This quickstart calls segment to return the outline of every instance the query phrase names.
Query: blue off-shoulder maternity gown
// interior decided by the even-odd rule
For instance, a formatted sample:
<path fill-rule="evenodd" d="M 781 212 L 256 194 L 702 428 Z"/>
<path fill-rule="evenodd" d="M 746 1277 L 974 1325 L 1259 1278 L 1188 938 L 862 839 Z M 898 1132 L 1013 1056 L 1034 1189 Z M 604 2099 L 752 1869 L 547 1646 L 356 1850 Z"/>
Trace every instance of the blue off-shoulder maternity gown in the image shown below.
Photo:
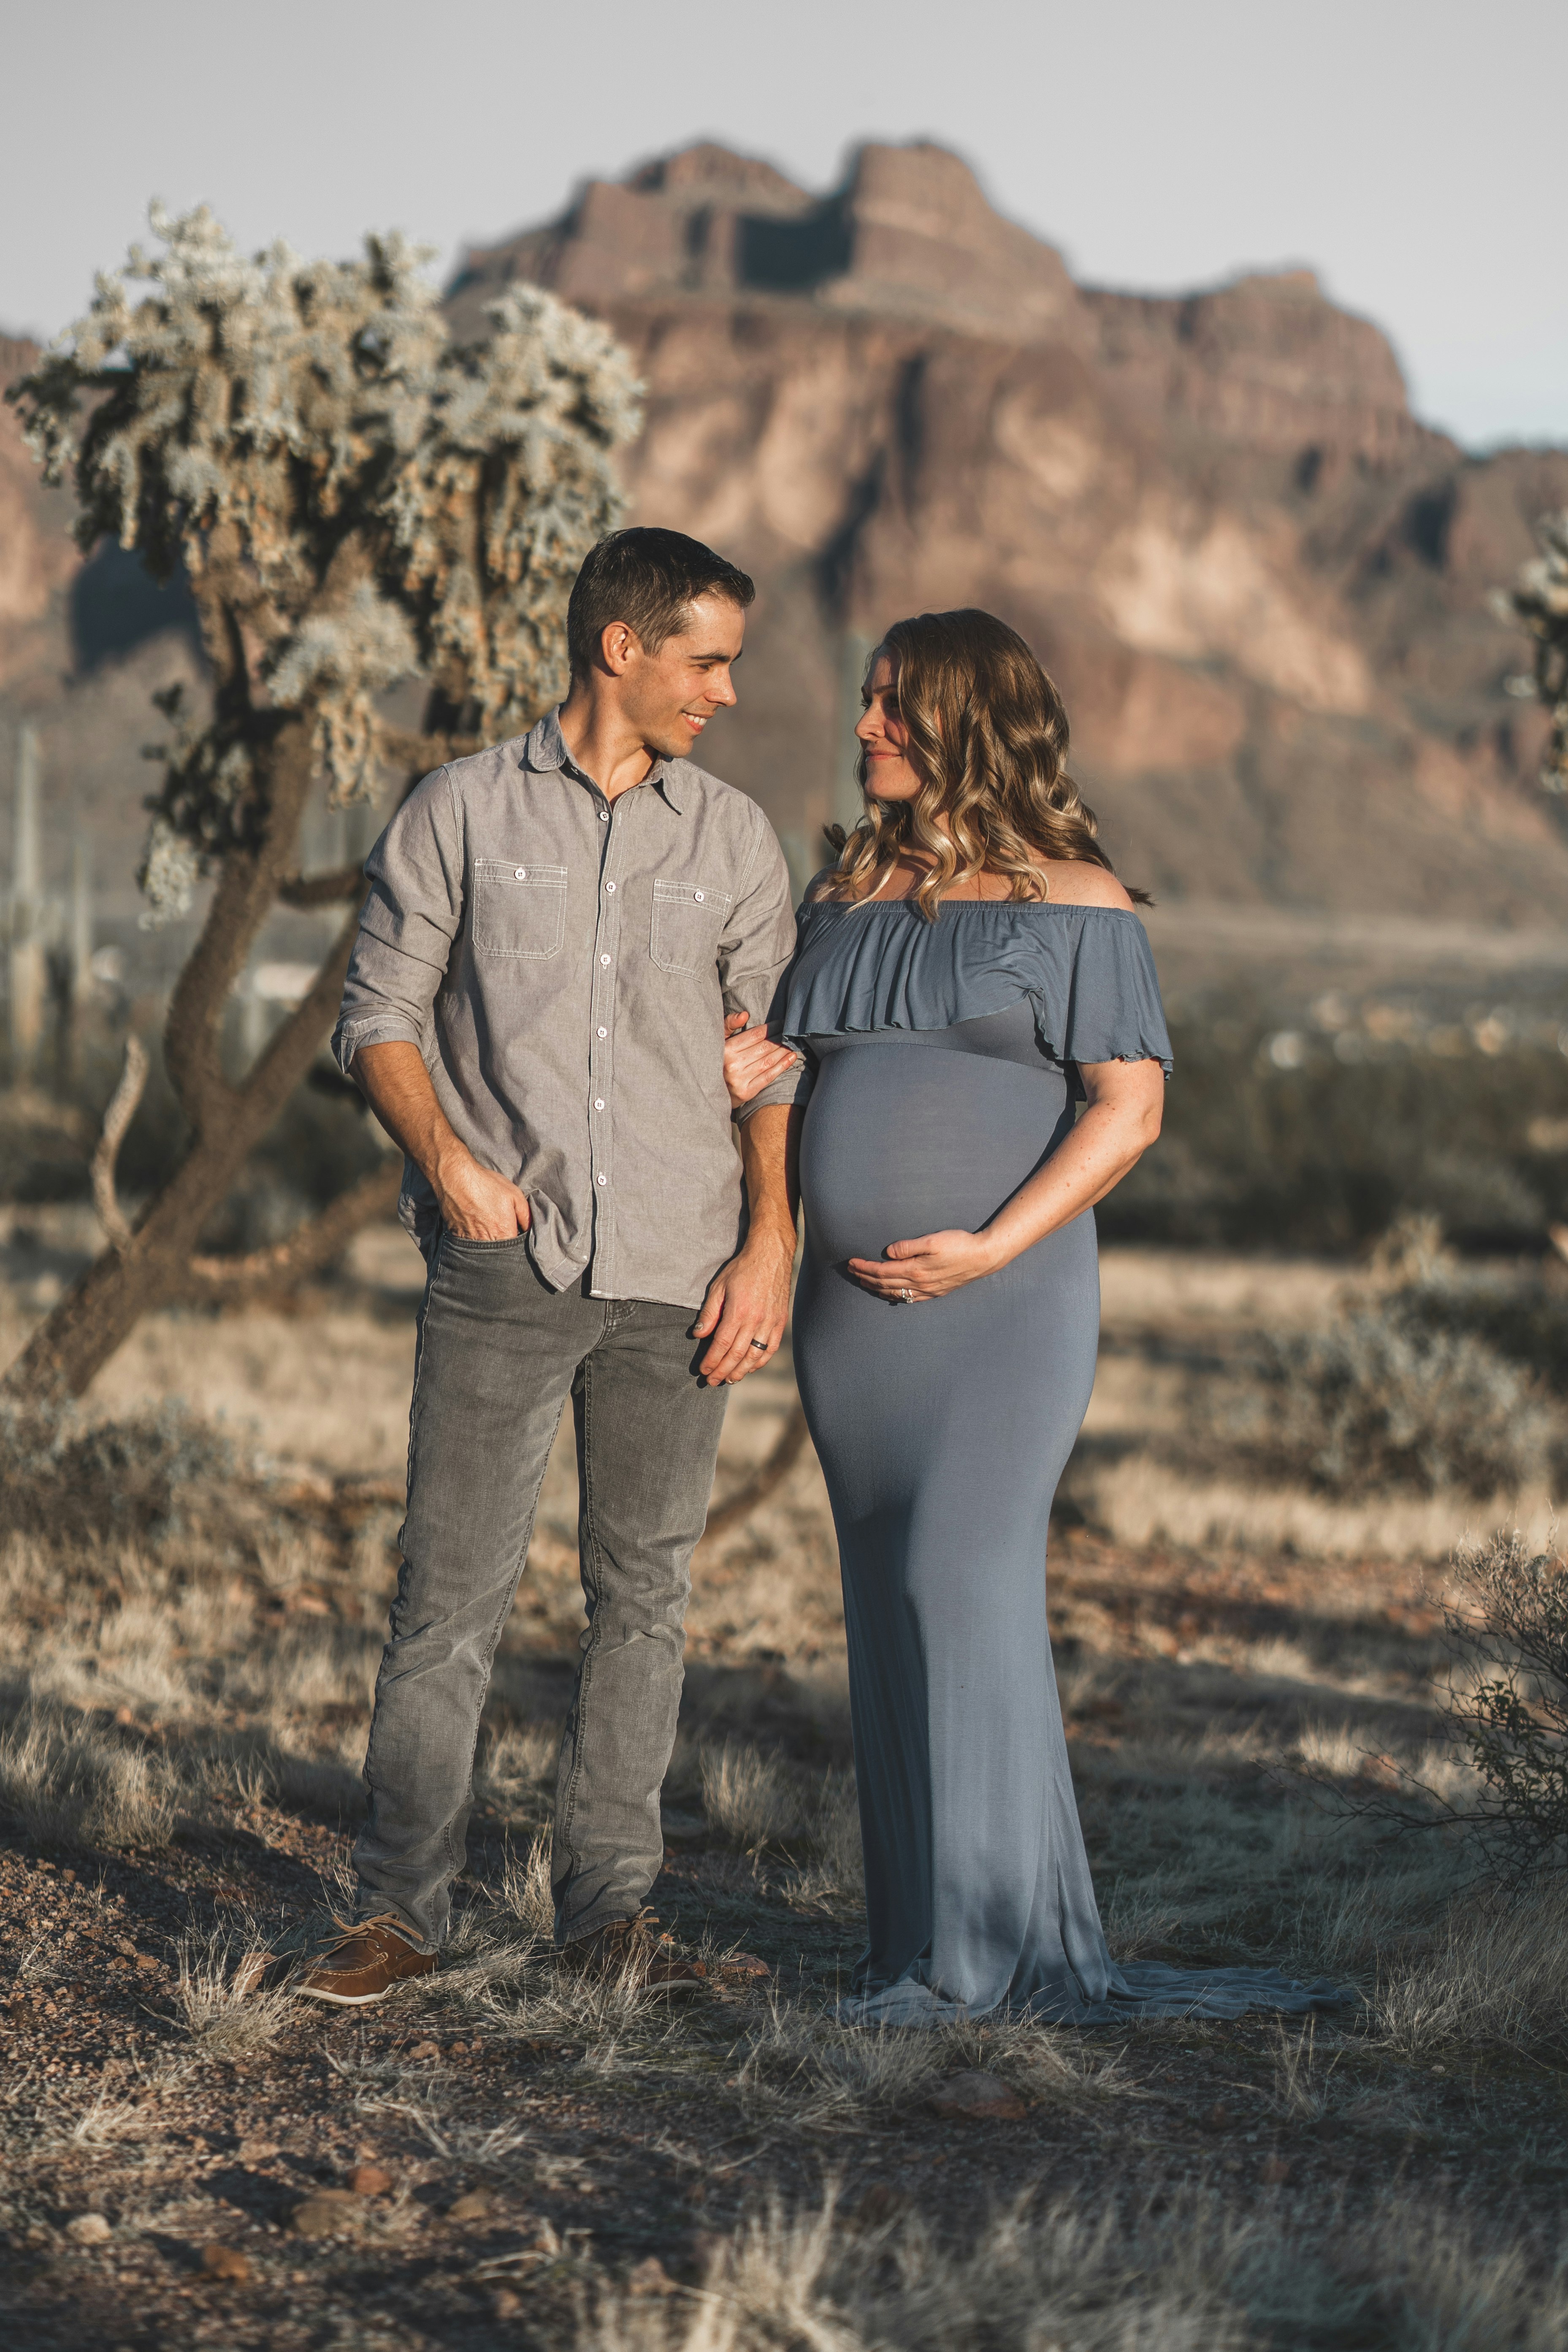
<path fill-rule="evenodd" d="M 1090 1398 L 1098 1345 L 1099 1285 L 1094 1216 L 1088 1211 L 989 1276 L 911 1308 L 878 1300 L 850 1279 L 847 1259 L 879 1256 L 892 1240 L 984 1224 L 1072 1129 L 1079 1063 L 1154 1057 L 1170 1072 L 1170 1044 L 1143 926 L 1128 911 L 1041 902 L 945 902 L 931 922 L 910 901 L 823 902 L 803 908 L 796 954 L 783 986 L 782 1032 L 815 1072 L 801 1141 L 805 1247 L 795 1315 L 795 1365 L 811 1433 L 826 1475 L 841 1553 L 869 1937 L 842 2013 L 866 2024 L 931 2025 L 1005 2009 L 1086 2024 L 1144 2013 L 1234 2015 L 1253 2007 L 1298 2012 L 1342 1997 L 1331 1984 L 1296 1985 L 1273 1970 L 1113 1964 L 1100 1927 L 1071 1780 L 1046 1619 L 1046 1552 L 1050 1503 Z"/>

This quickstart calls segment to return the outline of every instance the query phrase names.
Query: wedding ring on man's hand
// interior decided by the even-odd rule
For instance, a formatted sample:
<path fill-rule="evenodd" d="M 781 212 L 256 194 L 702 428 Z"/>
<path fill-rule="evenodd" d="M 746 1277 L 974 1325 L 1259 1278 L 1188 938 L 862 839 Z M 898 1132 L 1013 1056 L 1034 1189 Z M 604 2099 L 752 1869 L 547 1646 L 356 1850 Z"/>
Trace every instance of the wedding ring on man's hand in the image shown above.
<path fill-rule="evenodd" d="M 752 1349 L 766 1352 L 767 1343 L 764 1339 L 754 1339 L 748 1343 Z"/>

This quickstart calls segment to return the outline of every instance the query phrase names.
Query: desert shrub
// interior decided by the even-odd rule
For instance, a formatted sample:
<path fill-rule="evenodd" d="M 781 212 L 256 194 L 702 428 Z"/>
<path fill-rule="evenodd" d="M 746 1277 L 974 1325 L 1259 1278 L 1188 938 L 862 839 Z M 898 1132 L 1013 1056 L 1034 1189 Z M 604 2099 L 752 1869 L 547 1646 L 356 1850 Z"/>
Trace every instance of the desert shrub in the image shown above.
<path fill-rule="evenodd" d="M 1429 1214 L 1406 1214 L 1379 1241 L 1366 1279 L 1343 1298 L 1337 1322 L 1328 1331 L 1267 1339 L 1253 1362 L 1255 1377 L 1242 1400 L 1230 1406 L 1229 1435 L 1241 1437 L 1271 1471 L 1344 1496 L 1402 1486 L 1429 1492 L 1455 1486 L 1482 1496 L 1549 1475 L 1561 1462 L 1568 1431 L 1555 1398 L 1568 1384 L 1568 1289 L 1531 1263 L 1502 1269 L 1468 1266 L 1445 1246 L 1440 1221 Z"/>
<path fill-rule="evenodd" d="M 88 1423 L 74 1408 L 0 1400 L 0 1529 L 43 1536 L 58 1542 L 166 1534 L 196 1518 L 207 1518 L 242 1475 L 256 1476 L 256 1465 L 241 1463 L 234 1444 L 221 1433 L 174 1403 L 121 1422 Z"/>
<path fill-rule="evenodd" d="M 1562 1557 L 1534 1554 L 1517 1532 L 1500 1531 L 1484 1545 L 1468 1548 L 1456 1556 L 1453 1582 L 1444 1602 L 1444 1626 L 1452 1662 L 1443 1699 L 1452 1733 L 1464 1748 L 1485 1793 L 1472 1815 L 1516 1874 L 1568 1855 L 1568 1564 Z"/>
<path fill-rule="evenodd" d="M 1452 1485 L 1481 1497 L 1538 1477 L 1550 1461 L 1558 1426 L 1526 1371 L 1471 1334 L 1427 1326 L 1406 1316 L 1397 1300 L 1352 1308 L 1328 1332 L 1293 1335 L 1268 1341 L 1258 1366 L 1268 1453 L 1275 1468 L 1339 1495 L 1364 1494 L 1394 1486 L 1432 1492 Z"/>
<path fill-rule="evenodd" d="M 1388 1310 L 1407 1331 L 1473 1338 L 1512 1364 L 1531 1370 L 1555 1394 L 1568 1393 L 1568 1290 L 1533 1266 L 1500 1270 L 1465 1267 L 1442 1262 L 1427 1276 L 1402 1286 L 1389 1297 Z"/>
<path fill-rule="evenodd" d="M 1421 1045 L 1389 1050 L 1363 1064 L 1347 1064 L 1316 1045 L 1299 1067 L 1277 1068 L 1267 1055 L 1263 1025 L 1197 1017 L 1172 1024 L 1176 1075 L 1168 1093 L 1163 1139 L 1096 1212 L 1101 1234 L 1111 1241 L 1342 1252 L 1375 1241 L 1403 1213 L 1431 1212 L 1466 1249 L 1540 1248 L 1548 1222 L 1568 1218 L 1568 1154 L 1542 1148 L 1542 1130 L 1568 1115 L 1568 1059 L 1550 1045 L 1521 1044 L 1499 1053 L 1439 1054 Z"/>

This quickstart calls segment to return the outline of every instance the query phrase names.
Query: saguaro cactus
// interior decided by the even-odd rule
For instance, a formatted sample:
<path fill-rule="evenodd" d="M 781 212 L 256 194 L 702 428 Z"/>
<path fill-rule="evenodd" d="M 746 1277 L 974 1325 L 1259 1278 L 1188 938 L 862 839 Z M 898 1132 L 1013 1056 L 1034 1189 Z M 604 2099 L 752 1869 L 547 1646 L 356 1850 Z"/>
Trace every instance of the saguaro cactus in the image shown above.
<path fill-rule="evenodd" d="M 46 987 L 47 911 L 42 888 L 40 816 L 41 751 L 36 729 L 25 723 L 18 731 L 12 843 L 12 877 L 7 907 L 7 1010 L 11 1068 L 16 1077 L 30 1074 L 36 1061 L 41 1038 Z"/>

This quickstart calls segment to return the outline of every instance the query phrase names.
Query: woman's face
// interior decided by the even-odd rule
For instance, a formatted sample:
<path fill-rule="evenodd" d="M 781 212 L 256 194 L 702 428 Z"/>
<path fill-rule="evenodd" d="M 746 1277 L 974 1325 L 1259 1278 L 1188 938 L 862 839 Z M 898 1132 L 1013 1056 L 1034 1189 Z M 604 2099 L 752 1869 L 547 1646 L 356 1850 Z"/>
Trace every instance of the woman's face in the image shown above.
<path fill-rule="evenodd" d="M 892 802 L 913 799 L 921 789 L 921 780 L 908 757 L 910 737 L 899 709 L 897 658 L 884 650 L 878 653 L 863 694 L 865 711 L 855 730 L 866 754 L 866 795 L 875 801 Z"/>

